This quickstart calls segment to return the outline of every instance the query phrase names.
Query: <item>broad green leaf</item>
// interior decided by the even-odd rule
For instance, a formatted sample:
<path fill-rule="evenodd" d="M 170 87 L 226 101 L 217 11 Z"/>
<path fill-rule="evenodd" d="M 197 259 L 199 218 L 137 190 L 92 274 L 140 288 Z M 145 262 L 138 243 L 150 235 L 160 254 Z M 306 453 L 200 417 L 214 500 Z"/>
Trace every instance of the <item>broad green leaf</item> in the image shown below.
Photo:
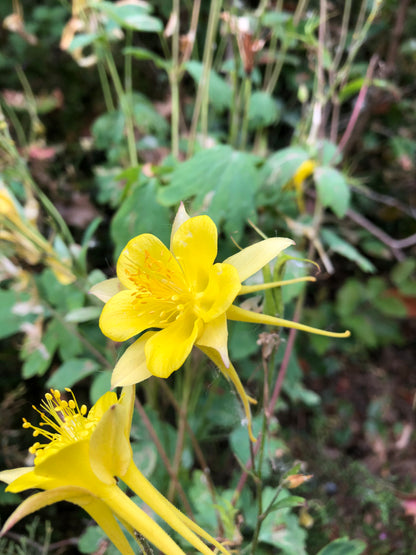
<path fill-rule="evenodd" d="M 162 21 L 157 18 L 148 14 L 151 5 L 143 3 L 142 5 L 133 4 L 119 5 L 115 5 L 110 2 L 103 2 L 105 1 L 94 4 L 96 9 L 106 14 L 111 19 L 121 26 L 133 30 L 145 32 L 161 32 L 163 29 Z"/>
<path fill-rule="evenodd" d="M 209 87 L 208 89 L 209 99 L 215 109 L 221 112 L 231 106 L 232 94 L 232 88 L 228 83 L 213 70 L 211 70 L 209 76 Z M 186 69 L 198 85 L 202 77 L 203 71 L 203 63 L 194 60 L 192 60 L 186 63 Z"/>
<path fill-rule="evenodd" d="M 315 169 L 314 174 L 314 178 L 319 199 L 324 207 L 328 207 L 340 218 L 344 217 L 349 207 L 350 199 L 350 190 L 346 181 L 342 173 L 335 169 L 327 166 L 322 166 Z"/>
<path fill-rule="evenodd" d="M 406 307 L 402 301 L 398 298 L 391 296 L 385 295 L 374 299 L 373 304 L 384 316 L 396 318 L 403 318 L 407 316 L 407 311 Z"/>
<path fill-rule="evenodd" d="M 100 546 L 106 539 L 106 535 L 99 526 L 88 526 L 86 530 L 80 537 L 78 541 L 78 548 L 80 553 L 85 554 L 96 553 Z"/>
<path fill-rule="evenodd" d="M 143 184 L 138 183 L 131 188 L 129 194 L 122 203 L 112 220 L 111 225 L 111 236 L 115 244 L 115 257 L 117 258 L 122 250 L 130 239 L 142 233 L 152 233 L 158 237 L 167 245 L 169 240 L 169 228 L 170 214 L 169 209 L 159 204 L 156 199 L 157 189 L 156 181 L 154 179 L 148 181 Z"/>
<path fill-rule="evenodd" d="M 391 272 L 391 278 L 394 283 L 399 287 L 405 284 L 407 280 L 411 279 L 411 278 L 415 271 L 416 267 L 416 259 L 408 258 L 402 262 L 398 263 Z"/>
<path fill-rule="evenodd" d="M 278 151 L 267 159 L 262 173 L 266 175 L 265 184 L 268 185 L 272 185 L 275 187 L 280 188 L 287 184 L 292 179 L 300 165 L 309 158 L 309 154 L 305 150 L 300 147 L 289 147 Z"/>
<path fill-rule="evenodd" d="M 317 555 L 360 555 L 366 549 L 366 545 L 363 541 L 359 540 L 350 540 L 344 537 L 345 538 L 339 538 L 333 541 L 322 549 L 321 549 Z"/>
<path fill-rule="evenodd" d="M 92 359 L 84 358 L 75 358 L 65 361 L 51 376 L 47 382 L 47 387 L 51 387 L 59 389 L 67 387 L 71 387 L 76 383 L 93 373 L 101 369 L 101 367 L 99 363 Z"/>
<path fill-rule="evenodd" d="M 96 119 L 92 127 L 92 133 L 96 148 L 101 149 L 106 149 L 121 142 L 124 137 L 124 128 L 125 120 L 121 111 L 117 110 L 116 111 L 105 113 Z"/>
<path fill-rule="evenodd" d="M 101 396 L 111 389 L 111 378 L 112 372 L 109 370 L 105 370 L 97 373 L 94 377 L 91 385 L 89 394 L 90 396 L 90 400 L 92 405 L 96 403 Z"/>
<path fill-rule="evenodd" d="M 280 116 L 281 108 L 281 104 L 268 93 L 263 91 L 255 91 L 250 98 L 249 111 L 249 128 L 253 130 L 269 126 L 277 122 Z"/>
<path fill-rule="evenodd" d="M 365 257 L 359 253 L 359 252 L 354 246 L 347 242 L 332 231 L 327 229 L 323 229 L 320 231 L 325 242 L 331 250 L 350 260 L 354 261 L 362 270 L 368 273 L 373 273 L 376 269 L 374 265 Z"/>
<path fill-rule="evenodd" d="M 244 225 L 248 218 L 255 219 L 254 199 L 258 186 L 259 178 L 256 166 L 257 159 L 250 154 L 234 151 L 230 146 L 218 146 L 213 148 L 200 151 L 192 158 L 176 167 L 173 172 L 171 183 L 159 191 L 158 198 L 162 204 L 170 206 L 191 198 L 191 212 L 205 211 L 218 226 L 224 222 L 225 233 L 233 236 L 236 240 L 240 239 Z"/>
<path fill-rule="evenodd" d="M 155 134 L 158 138 L 165 138 L 169 130 L 168 124 L 165 118 L 156 110 L 151 102 L 143 95 L 135 92 L 132 96 L 132 106 L 135 123 L 142 132 L 148 134 Z"/>

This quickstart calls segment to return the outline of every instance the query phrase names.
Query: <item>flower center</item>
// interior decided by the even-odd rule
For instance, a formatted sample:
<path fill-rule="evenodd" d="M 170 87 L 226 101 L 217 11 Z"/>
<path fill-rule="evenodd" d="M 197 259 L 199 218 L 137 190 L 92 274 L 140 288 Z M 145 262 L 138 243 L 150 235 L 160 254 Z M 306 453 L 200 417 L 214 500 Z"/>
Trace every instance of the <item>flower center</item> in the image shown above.
<path fill-rule="evenodd" d="M 32 407 L 41 415 L 41 421 L 38 426 L 34 426 L 24 418 L 23 421 L 23 428 L 32 428 L 34 437 L 44 436 L 50 443 L 41 444 L 38 440 L 30 447 L 29 452 L 35 455 L 35 464 L 36 464 L 61 448 L 77 441 L 88 438 L 92 433 L 98 422 L 98 418 L 93 418 L 89 415 L 85 416 L 88 408 L 84 405 L 79 406 L 71 389 L 65 388 L 65 390 L 71 394 L 72 398 L 68 401 L 61 398 L 60 391 L 51 389 L 50 392 L 45 394 L 45 399 L 41 401 L 40 409 L 34 406 Z"/>
<path fill-rule="evenodd" d="M 187 284 L 180 270 L 172 267 L 164 262 L 153 257 L 149 252 L 145 250 L 144 265 L 126 271 L 130 280 L 134 284 L 133 293 L 139 317 L 146 314 L 154 317 L 154 326 L 163 328 L 177 320 L 186 309 L 192 308 L 194 301 L 194 296 L 192 290 Z"/>

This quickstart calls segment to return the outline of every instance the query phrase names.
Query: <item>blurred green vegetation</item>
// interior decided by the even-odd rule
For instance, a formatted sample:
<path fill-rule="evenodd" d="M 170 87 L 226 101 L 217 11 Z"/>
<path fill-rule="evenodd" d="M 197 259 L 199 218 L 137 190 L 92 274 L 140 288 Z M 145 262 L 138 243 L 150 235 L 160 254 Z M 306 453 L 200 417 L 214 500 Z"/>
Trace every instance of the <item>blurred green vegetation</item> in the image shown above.
<path fill-rule="evenodd" d="M 230 327 L 230 353 L 246 388 L 259 402 L 253 409 L 256 431 L 263 433 L 262 447 L 243 487 L 238 484 L 250 455 L 246 428 L 241 426 L 242 410 L 227 383 L 196 355 L 193 359 L 192 390 L 184 433 L 180 431 L 183 372 L 162 383 L 151 378 L 138 389 L 144 415 L 135 415 L 133 435 L 137 465 L 163 493 L 168 491 L 182 509 L 187 500 L 198 523 L 211 534 L 228 539 L 235 553 L 331 555 L 369 553 L 407 555 L 415 550 L 414 524 L 400 504 L 415 489 L 413 416 L 416 296 L 415 248 L 416 58 L 416 8 L 409 1 L 341 1 L 178 2 L 32 1 L 16 0 L 0 4 L 0 217 L 1 469 L 25 465 L 30 439 L 19 426 L 46 388 L 74 387 L 81 402 L 94 403 L 110 386 L 110 374 L 121 350 L 102 335 L 97 324 L 102 304 L 87 293 L 93 284 L 115 275 L 115 261 L 129 239 L 141 233 L 153 233 L 167 244 L 175 208 L 183 200 L 190 214 L 207 213 L 220 228 L 220 260 L 264 236 L 291 237 L 297 242 L 264 278 L 277 279 L 314 275 L 318 283 L 291 285 L 255 300 L 271 313 L 325 329 L 352 331 L 352 339 L 338 340 L 298 333 L 294 346 L 288 332 L 238 324 Z M 4 554 L 76 553 L 116 553 L 103 536 L 75 507 L 53 506 L 22 522 L 0 542 Z M 19 499 L 0 491 L 1 518 L 3 522 Z M 299 473 L 314 475 L 294 492 L 288 488 L 287 477 Z M 271 415 L 266 410 L 280 372 L 287 372 Z M 178 478 L 184 493 L 179 495 L 171 473 Z"/>

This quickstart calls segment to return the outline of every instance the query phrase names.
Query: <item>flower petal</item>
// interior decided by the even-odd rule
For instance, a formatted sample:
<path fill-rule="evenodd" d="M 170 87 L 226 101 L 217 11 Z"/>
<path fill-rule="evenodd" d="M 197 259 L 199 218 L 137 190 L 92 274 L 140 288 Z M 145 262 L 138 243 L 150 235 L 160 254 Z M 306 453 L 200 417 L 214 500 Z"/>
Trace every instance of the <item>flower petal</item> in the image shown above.
<path fill-rule="evenodd" d="M 26 516 L 44 507 L 60 501 L 73 501 L 73 499 L 88 501 L 86 500 L 91 497 L 88 491 L 83 488 L 68 486 L 37 493 L 24 500 L 8 518 L 1 529 L 0 536 L 2 536 L 6 533 L 20 520 Z"/>
<path fill-rule="evenodd" d="M 158 327 L 160 311 L 162 310 L 159 304 L 150 299 L 149 301 L 139 302 L 134 290 L 128 289 L 120 292 L 111 298 L 104 306 L 100 317 L 99 324 L 102 333 L 114 341 L 124 341 L 152 327 Z"/>
<path fill-rule="evenodd" d="M 217 229 L 213 221 L 207 216 L 196 216 L 185 221 L 178 229 L 172 239 L 172 251 L 182 268 L 188 282 L 196 293 L 205 289 L 207 285 L 209 276 L 209 271 L 215 260 L 217 253 L 217 240 L 218 236 Z"/>
<path fill-rule="evenodd" d="M 170 243 L 170 249 L 172 252 L 172 248 L 173 238 L 176 232 L 181 225 L 190 218 L 190 217 L 187 213 L 183 202 L 181 202 L 172 225 Z"/>
<path fill-rule="evenodd" d="M 104 414 L 101 418 L 91 436 L 89 448 L 89 459 L 92 470 L 98 479 L 109 485 L 116 484 L 115 476 L 123 476 L 127 470 L 132 457 L 132 451 L 128 437 L 123 432 L 125 428 L 125 418 L 130 416 L 130 412 L 126 414 L 126 407 L 119 402 L 115 402 Z"/>
<path fill-rule="evenodd" d="M 151 234 L 143 234 L 131 239 L 121 253 L 117 263 L 117 275 L 123 285 L 128 288 L 137 288 L 143 285 L 144 279 L 150 279 L 153 283 L 164 281 L 182 285 L 184 284 L 181 270 L 176 260 L 172 254 L 162 242 L 155 236 Z"/>
<path fill-rule="evenodd" d="M 33 467 L 20 467 L 18 468 L 5 470 L 1 472 L 0 473 L 0 481 L 2 481 L 6 483 L 6 484 L 10 484 L 14 481 L 21 476 L 26 474 L 30 472 L 35 468 Z"/>
<path fill-rule="evenodd" d="M 147 367 L 145 352 L 145 344 L 156 332 L 146 332 L 130 346 L 127 349 L 118 361 L 113 371 L 111 381 L 112 387 L 122 386 L 126 386 L 141 382 L 153 375 L 152 374 Z"/>
<path fill-rule="evenodd" d="M 231 264 L 237 269 L 241 282 L 242 282 L 252 275 L 253 275 L 289 246 L 294 244 L 293 240 L 286 238 L 270 238 L 249 246 L 239 252 L 224 260 L 224 263 Z"/>
<path fill-rule="evenodd" d="M 112 279 L 105 280 L 94 285 L 89 291 L 89 293 L 94 295 L 102 301 L 106 302 L 112 297 L 119 292 L 124 289 L 124 287 L 118 278 L 110 278 Z"/>
<path fill-rule="evenodd" d="M 249 436 L 254 443 L 256 440 L 253 435 L 252 430 L 252 420 L 250 407 L 250 403 L 256 403 L 256 401 L 247 395 L 239 377 L 231 362 L 227 368 L 216 350 L 209 348 L 200 346 L 199 348 L 209 357 L 224 375 L 227 379 L 231 381 L 235 387 L 243 405 L 246 417 Z"/>
<path fill-rule="evenodd" d="M 196 347 L 208 347 L 217 351 L 225 367 L 229 368 L 230 362 L 228 352 L 228 332 L 226 315 L 223 314 L 206 324 L 201 335 L 196 342 Z"/>
<path fill-rule="evenodd" d="M 104 499 L 106 503 L 117 516 L 152 543 L 163 553 L 171 555 L 186 555 L 183 551 L 165 531 L 144 511 L 139 507 L 124 493 L 117 487 L 108 488 L 108 493 Z"/>
<path fill-rule="evenodd" d="M 212 550 L 207 547 L 195 534 L 195 533 L 214 545 L 224 554 L 228 555 L 228 551 L 218 542 L 189 518 L 180 511 L 161 494 L 143 475 L 132 462 L 124 478 L 127 485 L 161 518 L 173 529 L 184 538 L 201 553 L 208 555 L 212 555 Z"/>
<path fill-rule="evenodd" d="M 212 265 L 209 271 L 209 281 L 206 288 L 198 299 L 197 304 L 199 310 L 198 314 L 205 322 L 209 322 L 225 312 L 230 306 L 235 299 L 241 289 L 241 285 L 237 271 L 234 267 L 228 264 L 219 263 Z"/>
<path fill-rule="evenodd" d="M 169 377 L 172 372 L 180 368 L 190 353 L 202 326 L 202 321 L 197 319 L 190 312 L 184 312 L 181 317 L 165 329 L 158 332 L 147 341 L 145 347 L 147 366 L 150 372 L 155 376 L 165 378 Z"/>
<path fill-rule="evenodd" d="M 92 502 L 87 505 L 81 505 L 82 507 L 101 528 L 122 555 L 134 555 L 134 551 L 131 547 L 120 526 L 114 516 L 112 512 L 105 503 L 98 499 L 91 498 Z M 134 531 L 131 529 L 132 533 L 134 537 Z"/>
<path fill-rule="evenodd" d="M 295 322 L 275 317 L 260 313 L 258 313 L 243 309 L 234 305 L 232 305 L 227 312 L 227 319 L 245 322 L 256 323 L 282 327 L 292 328 L 315 334 L 329 337 L 346 338 L 350 336 L 350 331 L 340 332 L 332 332 L 316 328 Z"/>

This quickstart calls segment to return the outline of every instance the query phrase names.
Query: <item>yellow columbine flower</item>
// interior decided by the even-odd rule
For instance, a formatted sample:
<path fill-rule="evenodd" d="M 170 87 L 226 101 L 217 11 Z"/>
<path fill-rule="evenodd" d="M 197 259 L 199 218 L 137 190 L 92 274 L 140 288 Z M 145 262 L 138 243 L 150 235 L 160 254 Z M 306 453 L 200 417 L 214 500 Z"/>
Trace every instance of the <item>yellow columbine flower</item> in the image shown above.
<path fill-rule="evenodd" d="M 117 277 L 95 285 L 90 291 L 106 303 L 99 322 L 102 333 L 115 341 L 124 341 L 138 334 L 142 334 L 126 351 L 116 365 L 112 378 L 112 386 L 135 384 L 152 375 L 165 378 L 181 367 L 195 345 L 210 357 L 225 376 L 233 382 L 243 402 L 251 436 L 250 401 L 228 356 L 228 342 L 227 319 L 294 328 L 326 336 L 347 337 L 349 332 L 339 334 L 321 330 L 279 318 L 242 309 L 231 303 L 240 295 L 279 286 L 290 281 L 247 286 L 241 284 L 294 242 L 286 238 L 270 238 L 248 247 L 220 263 L 214 263 L 217 253 L 217 227 L 208 216 L 189 217 L 182 204 L 173 225 L 170 250 L 154 235 L 142 234 L 131 240 L 121 253 L 117 265 Z"/>
<path fill-rule="evenodd" d="M 100 526 L 123 555 L 135 555 L 118 522 L 119 521 L 135 536 L 136 531 L 152 543 L 164 553 L 171 555 L 186 555 L 183 551 L 163 529 L 144 511 L 137 506 L 117 485 L 117 478 L 121 480 L 173 529 L 181 535 L 199 552 L 205 555 L 212 555 L 212 551 L 198 536 L 217 547 L 223 554 L 229 555 L 226 549 L 167 500 L 143 475 L 134 464 L 129 440 L 134 401 L 134 386 L 124 388 L 120 398 L 112 391 L 102 396 L 88 413 L 85 405 L 79 406 L 71 391 L 67 390 L 72 396 L 69 401 L 62 399 L 59 391 L 53 390 L 47 394 L 38 411 L 42 420 L 39 426 L 34 426 L 24 419 L 23 428 L 33 428 L 33 436 L 46 438 L 47 443 L 36 442 L 29 450 L 34 456 L 34 466 L 0 472 L 0 479 L 8 484 L 6 491 L 17 492 L 35 488 L 45 490 L 31 496 L 20 504 L 5 523 L 1 531 L 0 536 L 4 534 L 21 518 L 43 507 L 62 500 L 69 501 L 82 507 Z"/>

